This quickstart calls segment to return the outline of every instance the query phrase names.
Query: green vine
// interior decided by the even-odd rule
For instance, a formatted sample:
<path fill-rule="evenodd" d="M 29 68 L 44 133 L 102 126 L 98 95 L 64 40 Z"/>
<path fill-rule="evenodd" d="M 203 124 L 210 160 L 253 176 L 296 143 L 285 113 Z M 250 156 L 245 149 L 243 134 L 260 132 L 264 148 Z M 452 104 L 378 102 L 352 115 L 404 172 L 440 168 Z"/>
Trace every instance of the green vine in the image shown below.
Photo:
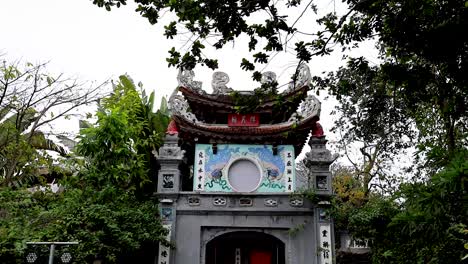
<path fill-rule="evenodd" d="M 314 189 L 303 189 L 296 191 L 291 194 L 291 197 L 299 197 L 304 198 L 310 201 L 315 204 L 316 204 L 321 201 L 331 201 L 331 197 L 325 196 L 320 195 L 316 193 Z"/>
<path fill-rule="evenodd" d="M 277 89 L 273 89 L 263 88 L 263 84 L 262 87 L 254 90 L 254 94 L 243 94 L 238 91 L 233 91 L 230 95 L 232 100 L 234 104 L 234 109 L 238 114 L 254 113 L 258 107 L 260 105 L 266 100 L 270 99 L 274 97 L 278 97 Z"/>
<path fill-rule="evenodd" d="M 298 224 L 295 226 L 289 229 L 288 232 L 289 236 L 294 237 L 300 232 L 302 232 L 304 230 L 305 226 L 307 223 L 307 221 L 302 222 L 304 223 Z"/>

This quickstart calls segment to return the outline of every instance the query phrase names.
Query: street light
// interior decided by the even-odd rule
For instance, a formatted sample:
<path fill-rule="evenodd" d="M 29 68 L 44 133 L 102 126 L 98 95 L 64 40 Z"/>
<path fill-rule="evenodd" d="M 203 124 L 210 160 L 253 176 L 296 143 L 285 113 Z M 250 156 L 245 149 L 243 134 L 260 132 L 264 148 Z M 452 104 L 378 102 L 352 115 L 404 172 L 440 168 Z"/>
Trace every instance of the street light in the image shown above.
<path fill-rule="evenodd" d="M 32 252 L 28 253 L 26 257 L 27 263 L 35 263 L 35 262 L 37 259 L 38 258 L 36 253 Z"/>
<path fill-rule="evenodd" d="M 53 264 L 54 258 L 55 249 L 56 245 L 62 245 L 60 246 L 67 245 L 65 246 L 72 245 L 76 245 L 80 243 L 76 242 L 28 242 L 25 244 L 30 245 L 49 245 L 50 247 L 48 264 Z M 69 252 L 65 252 L 61 255 L 60 259 L 62 263 L 71 263 L 72 257 L 71 253 Z M 35 262 L 38 258 L 37 254 L 34 252 L 29 252 L 26 257 L 26 261 L 29 263 L 35 263 Z"/>
<path fill-rule="evenodd" d="M 61 258 L 62 263 L 70 263 L 72 259 L 72 257 L 71 253 L 67 252 L 66 252 L 62 254 L 60 260 Z"/>

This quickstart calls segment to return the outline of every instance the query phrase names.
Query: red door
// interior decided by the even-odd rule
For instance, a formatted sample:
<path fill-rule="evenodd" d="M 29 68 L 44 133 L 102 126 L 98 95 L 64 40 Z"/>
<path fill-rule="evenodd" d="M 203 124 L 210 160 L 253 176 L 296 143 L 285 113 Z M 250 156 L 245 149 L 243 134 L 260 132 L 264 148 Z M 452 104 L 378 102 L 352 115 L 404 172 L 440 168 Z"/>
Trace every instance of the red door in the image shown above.
<path fill-rule="evenodd" d="M 271 264 L 272 255 L 271 252 L 265 251 L 257 251 L 255 250 L 250 253 L 250 264 Z"/>

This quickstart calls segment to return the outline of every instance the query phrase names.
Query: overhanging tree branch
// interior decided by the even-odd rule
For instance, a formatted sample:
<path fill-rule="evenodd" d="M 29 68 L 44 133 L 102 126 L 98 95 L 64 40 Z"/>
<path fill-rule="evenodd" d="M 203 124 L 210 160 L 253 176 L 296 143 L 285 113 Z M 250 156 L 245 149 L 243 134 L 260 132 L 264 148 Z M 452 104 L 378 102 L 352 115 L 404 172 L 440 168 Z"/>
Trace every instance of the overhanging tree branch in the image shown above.
<path fill-rule="evenodd" d="M 46 64 L 33 65 L 28 63 L 23 66 L 21 63 L 8 64 L 4 62 L 0 69 L 0 79 L 5 89 L 1 91 L 2 101 L 0 108 L 0 146 L 3 146 L 0 150 L 0 185 L 17 185 L 23 182 L 26 177 L 35 177 L 35 170 L 41 166 L 46 166 L 48 157 L 35 150 L 35 148 L 44 148 L 54 151 L 58 151 L 63 155 L 63 149 L 44 136 L 45 135 L 41 130 L 45 129 L 45 125 L 58 121 L 82 106 L 95 102 L 107 94 L 105 87 L 106 82 L 98 85 L 82 83 L 70 78 L 64 78 L 62 73 L 55 78 L 46 72 Z"/>

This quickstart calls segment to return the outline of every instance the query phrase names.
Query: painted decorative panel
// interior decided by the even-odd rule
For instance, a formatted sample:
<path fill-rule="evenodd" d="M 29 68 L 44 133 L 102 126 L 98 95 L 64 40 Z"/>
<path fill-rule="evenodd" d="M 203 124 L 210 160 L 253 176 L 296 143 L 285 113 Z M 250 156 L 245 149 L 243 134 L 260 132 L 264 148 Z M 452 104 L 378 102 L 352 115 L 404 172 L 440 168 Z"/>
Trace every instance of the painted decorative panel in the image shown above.
<path fill-rule="evenodd" d="M 214 154 L 212 145 L 208 144 L 197 144 L 195 150 L 194 173 L 194 191 L 223 192 L 236 192 L 237 186 L 243 186 L 239 181 L 250 181 L 245 187 L 252 192 L 293 192 L 295 187 L 295 162 L 294 149 L 292 145 L 278 145 L 274 156 L 273 145 L 252 145 L 230 144 L 218 144 Z M 246 170 L 244 174 L 242 168 L 238 168 L 241 160 L 246 164 Z M 256 173 L 261 175 L 252 175 Z M 232 181 L 233 185 L 229 182 Z"/>

